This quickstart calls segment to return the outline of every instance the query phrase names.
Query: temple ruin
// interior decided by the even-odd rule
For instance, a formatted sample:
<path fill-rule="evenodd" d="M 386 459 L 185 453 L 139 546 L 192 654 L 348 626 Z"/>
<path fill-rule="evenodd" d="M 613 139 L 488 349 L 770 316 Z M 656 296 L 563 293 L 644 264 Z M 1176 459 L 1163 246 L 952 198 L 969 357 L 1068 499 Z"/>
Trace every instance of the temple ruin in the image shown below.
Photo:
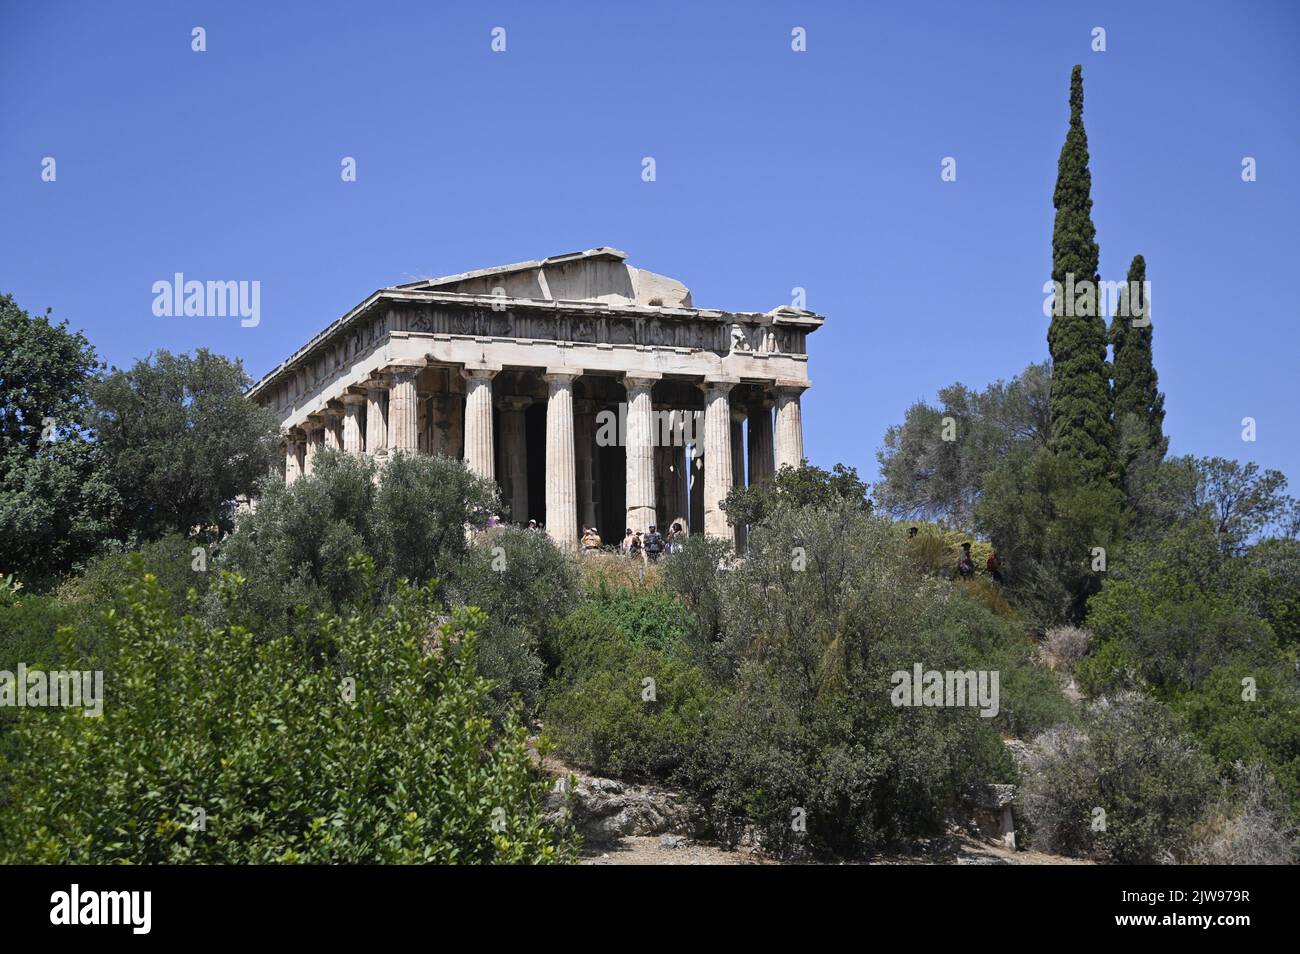
<path fill-rule="evenodd" d="M 683 522 L 691 532 L 737 541 L 719 505 L 734 485 L 767 480 L 783 465 L 797 466 L 803 458 L 801 395 L 809 386 L 807 336 L 824 322 L 818 314 L 784 305 L 760 314 L 696 308 L 682 282 L 629 265 L 623 252 L 606 247 L 379 289 L 257 382 L 248 395 L 277 414 L 284 434 L 286 482 L 312 472 L 314 455 L 323 446 L 382 459 L 399 451 L 451 455 L 500 485 L 507 521 L 537 519 L 561 545 L 576 546 L 580 526 L 596 526 L 607 541 L 621 540 L 624 529 Z"/>

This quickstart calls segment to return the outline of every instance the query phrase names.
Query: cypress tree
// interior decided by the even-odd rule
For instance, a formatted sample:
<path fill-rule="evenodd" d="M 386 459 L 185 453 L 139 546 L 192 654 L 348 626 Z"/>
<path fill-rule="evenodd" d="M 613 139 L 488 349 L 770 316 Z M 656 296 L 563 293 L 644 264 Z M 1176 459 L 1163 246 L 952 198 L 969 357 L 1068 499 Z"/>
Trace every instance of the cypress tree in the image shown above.
<path fill-rule="evenodd" d="M 1083 91 L 1081 66 L 1075 65 L 1071 78 L 1069 130 L 1061 151 L 1053 202 L 1055 210 L 1052 277 L 1058 290 L 1048 334 L 1049 349 L 1053 364 L 1050 403 L 1052 430 L 1049 446 L 1053 452 L 1078 460 L 1089 477 L 1115 479 L 1114 434 L 1107 353 L 1107 330 L 1099 300 L 1099 249 L 1091 216 L 1089 154 L 1083 122 Z"/>
<path fill-rule="evenodd" d="M 1167 440 L 1163 434 L 1164 395 L 1158 391 L 1158 378 L 1153 364 L 1151 316 L 1145 290 L 1146 268 L 1143 256 L 1137 254 L 1132 261 L 1125 288 L 1121 294 L 1120 305 L 1111 327 L 1114 373 L 1114 421 L 1118 432 L 1130 414 L 1135 416 L 1146 434 L 1145 446 L 1163 456 L 1167 448 Z"/>

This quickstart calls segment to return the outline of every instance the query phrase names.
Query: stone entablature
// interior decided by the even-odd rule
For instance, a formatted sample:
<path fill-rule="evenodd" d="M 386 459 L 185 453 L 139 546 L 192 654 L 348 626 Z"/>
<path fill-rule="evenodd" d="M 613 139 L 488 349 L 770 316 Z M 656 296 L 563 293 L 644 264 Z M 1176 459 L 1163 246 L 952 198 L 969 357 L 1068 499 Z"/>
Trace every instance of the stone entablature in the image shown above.
<path fill-rule="evenodd" d="M 539 465 L 527 449 L 528 415 L 546 414 L 546 512 L 575 512 L 574 529 L 566 518 L 550 528 L 557 539 L 572 543 L 578 522 L 595 522 L 604 456 L 591 445 L 591 416 L 615 402 L 628 417 L 626 520 L 639 530 L 670 512 L 712 535 L 729 535 L 718 503 L 735 481 L 767 477 L 784 463 L 798 464 L 803 455 L 799 394 L 809 386 L 806 337 L 824 322 L 820 315 L 784 306 L 762 313 L 695 309 L 682 282 L 629 266 L 615 249 L 599 249 L 378 290 L 257 383 L 249 396 L 276 411 L 286 435 L 286 480 L 311 472 L 311 458 L 319 445 L 381 456 L 394 449 L 463 456 L 474 470 L 501 481 L 509 503 L 528 506 L 527 484 Z M 700 413 L 705 437 L 696 436 L 690 466 L 677 450 L 646 445 L 652 405 Z M 558 290 L 588 298 L 519 297 L 504 292 L 552 295 Z M 498 442 L 493 421 L 500 415 L 504 437 Z M 701 467 L 710 450 L 718 468 Z M 616 522 L 607 505 L 605 523 Z M 582 425 L 575 442 L 573 420 Z"/>

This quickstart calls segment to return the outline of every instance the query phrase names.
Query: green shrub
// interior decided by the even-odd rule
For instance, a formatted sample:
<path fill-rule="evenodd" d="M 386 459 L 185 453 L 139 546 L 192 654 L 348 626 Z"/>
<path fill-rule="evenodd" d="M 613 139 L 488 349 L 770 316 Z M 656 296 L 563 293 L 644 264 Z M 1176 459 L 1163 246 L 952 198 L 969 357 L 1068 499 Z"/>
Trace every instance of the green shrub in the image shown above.
<path fill-rule="evenodd" d="M 523 731 L 513 726 L 494 740 L 486 710 L 489 685 L 474 673 L 475 630 L 483 619 L 471 611 L 438 628 L 432 592 L 398 588 L 389 607 L 312 622 L 327 663 L 315 666 L 289 637 L 265 638 L 238 626 L 217 630 L 190 616 L 177 620 L 157 579 L 148 576 L 130 595 L 130 609 L 103 622 L 118 650 L 101 718 L 85 718 L 80 712 L 24 710 L 17 730 L 24 757 L 14 768 L 12 803 L 0 813 L 0 860 L 13 863 L 546 862 L 572 859 L 573 844 L 557 838 L 541 821 L 546 787 L 528 757 Z M 227 602 L 240 599 L 237 583 L 227 579 L 218 590 Z"/>
<path fill-rule="evenodd" d="M 641 647 L 609 660 L 610 668 L 583 674 L 573 686 L 559 690 L 549 699 L 544 716 L 547 737 L 568 760 L 585 769 L 622 778 L 671 780 L 701 742 L 718 692 L 700 670 L 667 654 Z"/>
<path fill-rule="evenodd" d="M 746 559 L 728 570 L 713 569 L 722 607 L 717 666 L 735 681 L 686 776 L 719 836 L 732 843 L 751 831 L 771 850 L 783 852 L 800 848 L 852 857 L 898 840 L 942 831 L 968 783 L 1011 780 L 1014 771 L 998 731 L 998 719 L 982 718 L 973 707 L 898 707 L 891 702 L 892 674 L 920 662 L 926 670 L 968 669 L 979 659 L 1028 665 L 1029 645 L 1017 628 L 991 614 L 946 582 L 919 575 L 895 526 L 845 501 L 838 505 L 774 508 L 752 532 Z M 1045 697 L 1060 696 L 1055 685 L 1041 689 Z M 806 830 L 791 825 L 796 816 Z"/>
<path fill-rule="evenodd" d="M 1215 789 L 1212 765 L 1188 737 L 1180 735 L 1168 710 L 1161 703 L 1127 692 L 1112 700 L 1102 699 L 1090 704 L 1083 727 L 1061 726 L 1036 738 L 1019 799 L 1035 847 L 1056 853 L 1091 856 L 1122 864 L 1139 864 L 1182 859 L 1188 850 L 1194 825 L 1201 818 Z"/>
<path fill-rule="evenodd" d="M 1223 776 L 1231 776 L 1237 763 L 1259 764 L 1272 776 L 1294 818 L 1300 819 L 1300 693 L 1293 667 L 1258 668 L 1235 665 L 1215 670 L 1196 691 L 1183 694 L 1172 705 L 1182 725 L 1198 739 Z"/>
<path fill-rule="evenodd" d="M 669 652 L 680 651 L 691 634 L 690 620 L 680 604 L 672 597 L 661 591 L 648 590 L 632 591 L 603 586 L 588 594 L 589 604 L 612 621 L 632 643 Z"/>
<path fill-rule="evenodd" d="M 547 641 L 547 656 L 556 674 L 542 714 L 547 738 L 561 755 L 585 769 L 622 777 L 672 779 L 693 755 L 708 728 L 709 718 L 722 690 L 686 658 L 684 643 L 659 647 L 652 641 L 662 633 L 650 627 L 650 637 L 634 638 L 607 605 L 589 600 L 558 623 Z M 637 605 L 642 597 L 626 594 Z M 623 613 L 623 618 L 641 619 L 634 614 Z"/>
<path fill-rule="evenodd" d="M 576 561 L 559 549 L 547 534 L 501 526 L 478 534 L 446 584 L 447 594 L 454 605 L 479 607 L 487 616 L 479 635 L 477 659 L 480 673 L 493 682 L 494 716 L 499 722 L 515 697 L 522 702 L 526 718 L 534 715 L 545 672 L 539 649 L 549 627 L 577 604 L 579 591 Z"/>

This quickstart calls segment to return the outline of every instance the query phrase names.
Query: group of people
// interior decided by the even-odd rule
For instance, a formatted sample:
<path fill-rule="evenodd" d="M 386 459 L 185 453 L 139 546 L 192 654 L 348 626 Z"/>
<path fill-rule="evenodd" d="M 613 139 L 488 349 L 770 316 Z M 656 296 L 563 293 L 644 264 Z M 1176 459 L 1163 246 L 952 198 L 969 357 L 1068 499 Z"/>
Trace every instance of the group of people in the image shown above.
<path fill-rule="evenodd" d="M 651 525 L 644 534 L 627 528 L 618 550 L 622 555 L 637 557 L 649 561 L 657 561 L 662 555 L 682 552 L 688 533 L 680 522 L 674 522 L 666 535 L 659 532 L 657 526 Z M 583 554 L 598 552 L 606 547 L 597 527 L 584 525 L 581 529 L 580 548 Z M 499 515 L 492 514 L 488 519 L 487 528 L 503 526 Z M 525 528 L 530 531 L 540 531 L 544 529 L 536 519 L 530 519 Z"/>
<path fill-rule="evenodd" d="M 643 534 L 630 528 L 626 528 L 624 537 L 619 547 L 619 552 L 625 556 L 634 557 L 651 562 L 657 561 L 662 555 L 681 552 L 688 534 L 680 522 L 674 522 L 668 533 L 663 535 L 654 524 Z M 580 540 L 582 551 L 588 553 L 599 551 L 605 546 L 597 528 L 584 526 Z"/>
<path fill-rule="evenodd" d="M 956 571 L 959 578 L 964 579 L 972 579 L 976 571 L 975 563 L 971 551 L 972 544 L 964 541 L 961 546 L 962 550 L 957 562 Z M 986 572 L 1000 585 L 1004 583 L 1004 576 L 1002 570 L 1002 565 L 996 549 L 992 549 L 986 563 Z M 917 537 L 920 529 L 914 526 L 909 528 L 908 533 L 909 540 Z"/>

